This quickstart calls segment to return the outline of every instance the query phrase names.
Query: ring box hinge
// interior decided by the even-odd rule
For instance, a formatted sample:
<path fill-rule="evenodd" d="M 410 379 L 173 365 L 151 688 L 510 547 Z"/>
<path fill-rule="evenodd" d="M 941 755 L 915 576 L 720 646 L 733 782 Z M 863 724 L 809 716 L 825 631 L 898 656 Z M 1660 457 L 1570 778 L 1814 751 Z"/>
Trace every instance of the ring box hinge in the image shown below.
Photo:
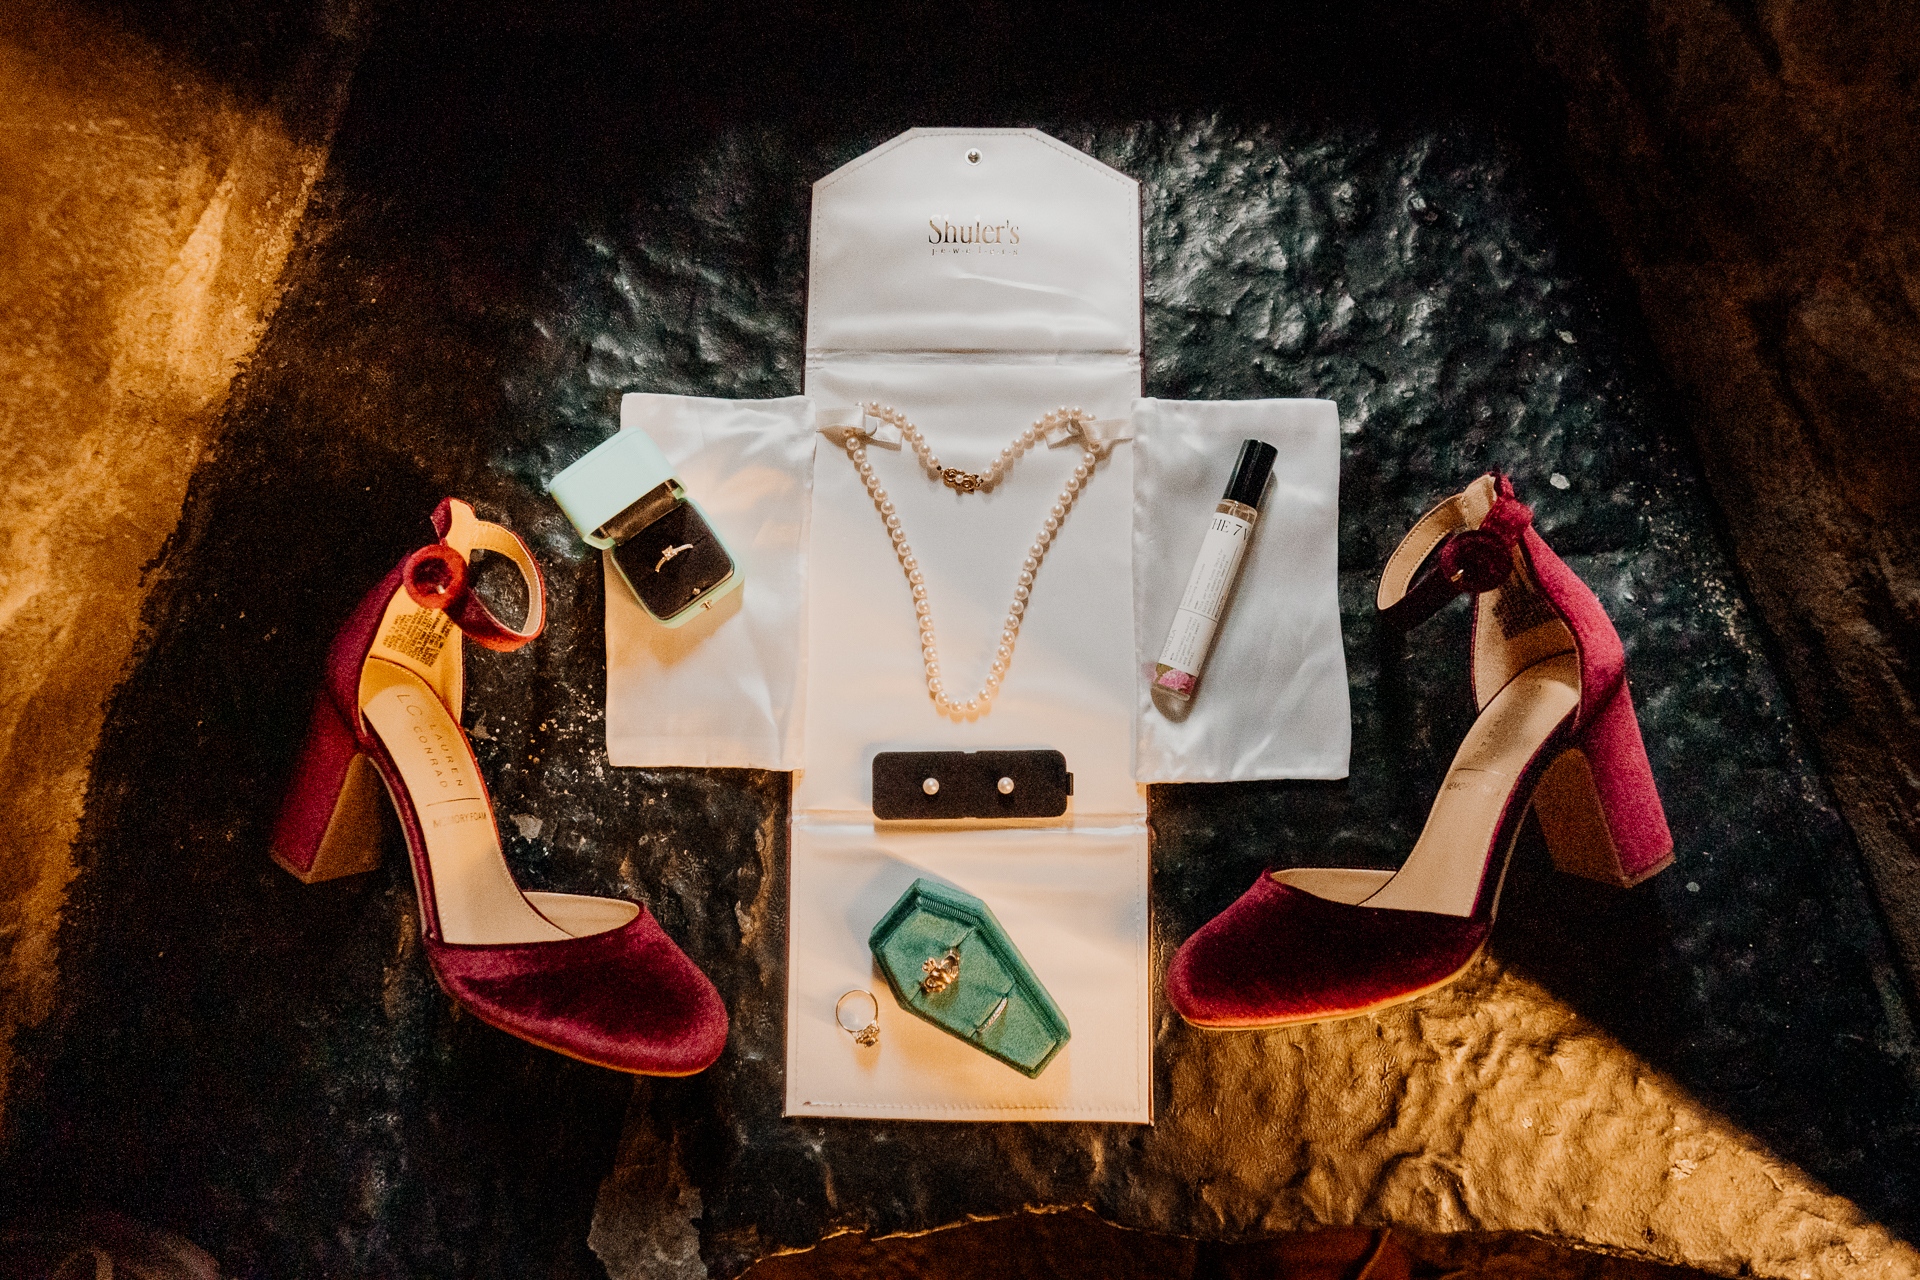
<path fill-rule="evenodd" d="M 676 506 L 685 500 L 684 491 L 676 479 L 667 479 L 594 530 L 595 545 L 607 548 L 626 542 L 665 516 Z"/>

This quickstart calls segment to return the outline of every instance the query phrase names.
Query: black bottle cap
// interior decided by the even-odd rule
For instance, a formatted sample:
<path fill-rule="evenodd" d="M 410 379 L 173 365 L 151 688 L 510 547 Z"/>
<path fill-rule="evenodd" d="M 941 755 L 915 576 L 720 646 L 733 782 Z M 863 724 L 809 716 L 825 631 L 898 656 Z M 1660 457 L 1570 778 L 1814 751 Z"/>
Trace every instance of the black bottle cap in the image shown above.
<path fill-rule="evenodd" d="M 1243 444 L 1222 499 L 1257 507 L 1262 496 L 1273 464 L 1277 456 L 1277 449 L 1268 443 L 1255 439 L 1246 439 Z"/>

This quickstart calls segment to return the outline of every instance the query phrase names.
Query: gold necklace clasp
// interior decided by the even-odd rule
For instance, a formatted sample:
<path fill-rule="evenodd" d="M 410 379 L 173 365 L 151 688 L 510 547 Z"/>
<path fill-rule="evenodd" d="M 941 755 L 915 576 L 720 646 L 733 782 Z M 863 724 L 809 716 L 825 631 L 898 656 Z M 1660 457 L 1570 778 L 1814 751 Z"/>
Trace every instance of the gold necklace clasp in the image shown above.
<path fill-rule="evenodd" d="M 949 467 L 942 470 L 940 474 L 944 483 L 958 492 L 965 493 L 977 492 L 982 486 L 983 477 L 975 473 L 965 472 L 955 467 Z"/>

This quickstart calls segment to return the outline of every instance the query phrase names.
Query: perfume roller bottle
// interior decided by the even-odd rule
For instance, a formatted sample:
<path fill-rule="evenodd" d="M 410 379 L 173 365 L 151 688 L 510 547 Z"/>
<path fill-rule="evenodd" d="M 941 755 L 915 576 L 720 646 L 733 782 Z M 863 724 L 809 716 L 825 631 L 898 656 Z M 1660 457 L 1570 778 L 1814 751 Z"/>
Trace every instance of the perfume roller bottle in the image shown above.
<path fill-rule="evenodd" d="M 1216 631 L 1231 599 L 1244 555 L 1259 515 L 1258 505 L 1278 451 L 1272 445 L 1254 439 L 1244 440 L 1224 494 L 1215 509 L 1155 669 L 1154 687 L 1182 703 L 1189 701 L 1197 689 Z"/>

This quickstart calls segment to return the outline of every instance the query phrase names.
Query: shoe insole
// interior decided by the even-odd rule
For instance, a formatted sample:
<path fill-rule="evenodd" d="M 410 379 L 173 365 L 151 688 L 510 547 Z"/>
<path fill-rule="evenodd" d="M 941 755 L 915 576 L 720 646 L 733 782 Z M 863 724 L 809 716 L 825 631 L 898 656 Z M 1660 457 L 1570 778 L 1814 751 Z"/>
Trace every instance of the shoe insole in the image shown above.
<path fill-rule="evenodd" d="M 415 605 L 404 589 L 395 592 L 387 605 L 370 649 L 370 656 L 403 669 L 420 678 L 432 693 L 458 716 L 463 694 L 463 672 L 462 635 L 445 611 Z"/>
<path fill-rule="evenodd" d="M 359 691 L 362 712 L 394 762 L 415 811 L 424 840 L 429 885 L 420 886 L 431 898 L 440 940 L 450 943 L 488 945 L 562 940 L 573 935 L 542 914 L 521 894 L 502 855 L 493 812 L 466 738 L 426 681 L 412 671 L 372 658 L 364 664 Z M 626 920 L 635 914 L 630 904 L 615 904 L 616 911 L 579 913 L 575 924 L 611 928 L 626 921 L 613 918 L 624 905 Z"/>
<path fill-rule="evenodd" d="M 1358 904 L 1377 892 L 1389 882 L 1395 873 L 1387 870 L 1302 867 L 1277 870 L 1272 873 L 1273 880 L 1323 899 L 1348 904 Z"/>
<path fill-rule="evenodd" d="M 1529 665 L 1505 685 L 1480 713 L 1452 761 L 1416 846 L 1396 875 L 1361 904 L 1370 907 L 1423 911 L 1464 917 L 1472 914 L 1490 859 L 1506 853 L 1492 848 L 1511 794 L 1527 765 L 1580 701 L 1580 663 L 1576 653 L 1563 653 Z"/>

